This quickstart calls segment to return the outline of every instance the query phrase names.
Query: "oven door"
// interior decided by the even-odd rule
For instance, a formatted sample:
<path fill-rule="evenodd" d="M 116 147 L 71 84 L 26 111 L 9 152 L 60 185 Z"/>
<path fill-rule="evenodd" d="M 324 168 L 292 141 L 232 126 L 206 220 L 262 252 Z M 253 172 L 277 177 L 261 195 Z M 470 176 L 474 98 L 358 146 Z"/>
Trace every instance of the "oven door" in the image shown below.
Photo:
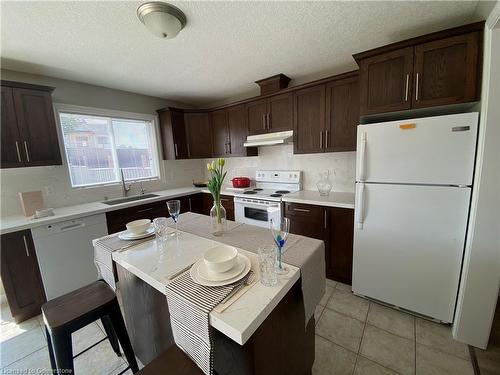
<path fill-rule="evenodd" d="M 235 198 L 234 205 L 235 203 L 235 221 L 242 223 L 259 226 L 265 228 L 269 228 L 269 219 L 277 220 L 281 219 L 281 203 L 277 202 L 250 200 L 242 198 Z"/>

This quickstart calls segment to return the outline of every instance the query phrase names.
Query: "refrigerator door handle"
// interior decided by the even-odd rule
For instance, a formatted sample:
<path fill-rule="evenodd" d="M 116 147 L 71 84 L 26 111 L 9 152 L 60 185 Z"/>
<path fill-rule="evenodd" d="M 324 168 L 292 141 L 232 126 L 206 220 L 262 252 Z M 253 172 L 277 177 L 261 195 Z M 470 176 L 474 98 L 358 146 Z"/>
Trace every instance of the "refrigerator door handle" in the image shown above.
<path fill-rule="evenodd" d="M 357 184 L 358 186 L 358 190 L 356 206 L 356 224 L 358 229 L 363 229 L 364 217 L 364 197 L 365 183 L 361 182 Z"/>
<path fill-rule="evenodd" d="M 359 158 L 360 162 L 359 163 L 359 181 L 365 181 L 365 161 L 366 141 L 366 132 L 362 132 L 361 135 L 360 147 Z"/>

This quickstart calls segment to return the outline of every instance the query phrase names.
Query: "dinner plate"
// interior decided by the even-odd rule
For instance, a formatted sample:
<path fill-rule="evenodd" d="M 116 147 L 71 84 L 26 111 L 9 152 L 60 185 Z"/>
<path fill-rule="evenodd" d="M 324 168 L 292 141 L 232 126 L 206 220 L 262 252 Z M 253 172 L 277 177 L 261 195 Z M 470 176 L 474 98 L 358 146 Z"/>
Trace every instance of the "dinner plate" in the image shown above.
<path fill-rule="evenodd" d="M 207 281 L 224 281 L 235 277 L 239 275 L 245 268 L 246 263 L 244 259 L 243 260 L 243 255 L 238 254 L 237 257 L 236 263 L 231 269 L 227 271 L 222 273 L 214 272 L 209 270 L 204 262 L 200 263 L 198 267 L 198 276 Z"/>
<path fill-rule="evenodd" d="M 205 265 L 203 259 L 198 260 L 190 269 L 190 275 L 193 281 L 198 284 L 206 286 L 221 286 L 230 284 L 235 282 L 243 278 L 250 271 L 251 267 L 251 262 L 249 258 L 242 254 L 238 254 L 238 258 L 240 255 L 245 264 L 245 267 L 241 273 L 232 278 L 226 280 L 218 281 L 214 281 L 206 280 L 200 277 L 198 270 L 201 264 Z"/>
<path fill-rule="evenodd" d="M 142 239 L 151 236 L 155 234 L 155 230 L 153 226 L 152 226 L 147 229 L 145 233 L 138 234 L 134 234 L 128 230 L 125 231 L 119 234 L 118 237 L 123 240 L 133 240 Z"/>

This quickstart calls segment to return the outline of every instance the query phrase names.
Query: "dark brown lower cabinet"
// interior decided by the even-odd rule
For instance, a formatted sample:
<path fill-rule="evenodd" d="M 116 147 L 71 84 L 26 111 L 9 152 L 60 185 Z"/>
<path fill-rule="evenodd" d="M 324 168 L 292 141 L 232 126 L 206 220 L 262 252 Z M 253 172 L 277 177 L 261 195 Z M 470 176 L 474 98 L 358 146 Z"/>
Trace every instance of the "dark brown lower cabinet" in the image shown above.
<path fill-rule="evenodd" d="M 192 212 L 201 214 L 206 215 L 210 215 L 210 211 L 213 205 L 213 199 L 210 193 L 200 193 L 193 196 L 192 201 Z M 221 202 L 223 206 L 226 210 L 226 219 L 234 221 L 234 197 L 227 195 L 221 195 Z"/>
<path fill-rule="evenodd" d="M 108 232 L 110 234 L 125 230 L 126 228 L 126 223 L 134 220 L 143 219 L 148 219 L 152 220 L 158 217 L 170 217 L 166 203 L 168 200 L 155 202 L 141 205 L 112 211 L 106 213 L 106 217 Z M 191 196 L 184 196 L 182 197 L 171 198 L 181 200 L 181 213 L 192 211 L 192 200 Z"/>
<path fill-rule="evenodd" d="M 4 287 L 7 299 L 12 314 L 17 324 L 41 313 L 41 306 L 46 302 L 46 298 L 33 242 L 30 230 L 25 230 L 17 232 L 5 234 L 1 236 L 0 258 L 1 258 L 1 277 Z"/>
<path fill-rule="evenodd" d="M 354 215 L 354 209 L 327 207 L 326 212 L 325 246 L 328 250 L 326 253 L 326 273 L 328 278 L 351 285 L 352 281 L 353 245 Z"/>
<path fill-rule="evenodd" d="M 340 208 L 319 206 L 286 202 L 284 216 L 290 220 L 290 232 L 292 233 L 322 240 L 325 242 L 325 252 L 326 274 L 327 278 L 349 284 L 352 282 L 353 231 L 354 221 L 354 210 L 345 208 Z"/>

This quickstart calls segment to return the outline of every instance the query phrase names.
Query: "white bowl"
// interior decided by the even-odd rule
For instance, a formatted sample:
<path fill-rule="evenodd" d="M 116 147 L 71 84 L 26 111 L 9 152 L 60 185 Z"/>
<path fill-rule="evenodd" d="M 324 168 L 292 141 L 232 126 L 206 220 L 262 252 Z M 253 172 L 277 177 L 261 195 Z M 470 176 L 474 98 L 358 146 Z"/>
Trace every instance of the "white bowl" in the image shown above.
<path fill-rule="evenodd" d="M 203 256 L 203 259 L 208 270 L 213 272 L 220 273 L 225 272 L 229 270 L 236 264 L 238 252 L 236 248 L 230 246 L 220 245 L 207 250 Z"/>
<path fill-rule="evenodd" d="M 151 220 L 147 219 L 140 219 L 127 223 L 126 226 L 127 230 L 134 234 L 141 234 L 145 233 L 148 228 L 149 228 L 151 224 Z"/>

